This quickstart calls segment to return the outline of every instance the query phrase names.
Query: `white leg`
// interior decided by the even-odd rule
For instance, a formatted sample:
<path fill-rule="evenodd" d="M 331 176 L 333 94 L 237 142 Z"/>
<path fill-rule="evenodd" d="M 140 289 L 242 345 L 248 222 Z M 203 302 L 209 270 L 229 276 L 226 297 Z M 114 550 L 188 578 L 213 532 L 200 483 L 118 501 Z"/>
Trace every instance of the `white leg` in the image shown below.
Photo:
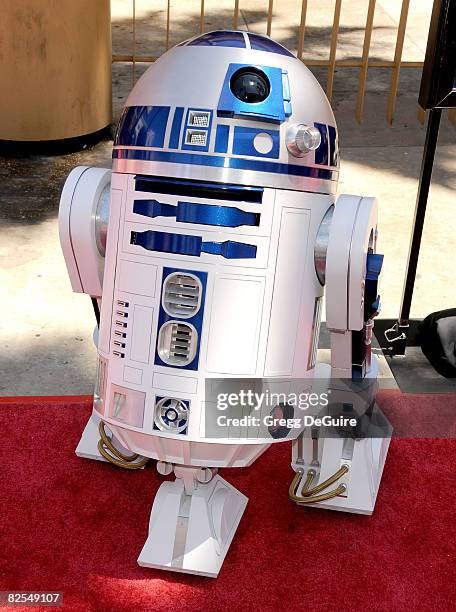
<path fill-rule="evenodd" d="M 175 482 L 164 482 L 156 494 L 151 514 L 148 537 L 138 559 L 138 564 L 142 566 L 213 577 L 217 577 L 247 503 L 247 498 L 218 475 L 213 476 L 208 483 L 208 469 L 175 466 L 174 470 L 176 477 Z M 206 481 L 201 483 L 198 479 Z"/>
<path fill-rule="evenodd" d="M 368 438 L 354 441 L 354 451 L 351 461 L 342 460 L 338 444 L 340 440 L 328 438 L 324 440 L 322 463 L 319 481 L 323 481 L 327 478 L 344 464 L 349 465 L 349 472 L 327 490 L 343 484 L 347 487 L 344 494 L 329 500 L 315 504 L 314 507 L 369 515 L 373 513 L 388 449 L 391 438 Z"/>
<path fill-rule="evenodd" d="M 299 438 L 293 442 L 292 453 L 292 469 L 303 471 L 303 476 L 296 489 L 299 493 L 306 479 L 308 471 L 311 470 L 316 474 L 310 488 L 322 483 L 336 473 L 343 466 L 347 467 L 348 471 L 326 489 L 322 490 L 320 494 L 330 493 L 340 485 L 344 485 L 345 491 L 337 496 L 327 500 L 307 505 L 310 507 L 336 510 L 369 515 L 373 513 L 390 442 L 392 429 L 388 421 L 382 416 L 382 429 L 385 437 L 353 439 L 349 438 L 322 438 L 314 441 L 308 438 Z M 377 405 L 374 409 L 374 416 L 380 414 Z"/>

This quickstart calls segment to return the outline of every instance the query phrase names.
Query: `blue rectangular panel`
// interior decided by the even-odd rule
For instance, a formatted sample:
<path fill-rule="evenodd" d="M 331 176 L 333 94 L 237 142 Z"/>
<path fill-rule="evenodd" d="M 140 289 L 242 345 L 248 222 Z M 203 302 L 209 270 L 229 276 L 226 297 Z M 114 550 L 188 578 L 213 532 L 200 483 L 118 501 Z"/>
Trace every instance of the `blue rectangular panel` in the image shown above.
<path fill-rule="evenodd" d="M 256 256 L 257 246 L 233 241 L 215 242 L 204 242 L 200 236 L 177 234 L 148 230 L 143 232 L 132 231 L 130 241 L 132 245 L 140 246 L 146 250 L 164 253 L 168 253 L 199 257 L 204 253 L 219 255 L 227 259 L 254 259 Z"/>
<path fill-rule="evenodd" d="M 228 125 L 220 124 L 217 125 L 214 151 L 220 153 L 226 153 L 228 149 L 228 145 L 229 133 L 230 128 Z"/>
<path fill-rule="evenodd" d="M 328 135 L 327 128 L 326 124 L 314 123 L 314 125 L 319 131 L 321 135 L 321 142 L 319 147 L 315 151 L 315 163 L 321 165 L 328 165 L 329 158 Z"/>
<path fill-rule="evenodd" d="M 151 218 L 164 217 L 174 217 L 177 222 L 207 225 L 224 227 L 259 226 L 260 220 L 260 214 L 258 213 L 244 211 L 235 207 L 196 203 L 182 202 L 178 202 L 177 206 L 171 204 L 159 202 L 158 200 L 135 200 L 133 206 L 133 213 Z"/>
<path fill-rule="evenodd" d="M 166 129 L 170 110 L 170 106 L 133 106 L 125 109 L 119 124 L 115 140 L 115 145 L 154 147 L 163 148 Z"/>
<path fill-rule="evenodd" d="M 132 231 L 130 243 L 134 245 L 138 245 L 147 250 L 158 252 L 177 254 L 200 257 L 202 249 L 202 238 L 198 236 L 161 232 L 148 230 L 143 232 L 138 232 Z"/>
<path fill-rule="evenodd" d="M 133 213 L 143 216 L 154 218 L 163 216 L 168 217 L 176 217 L 177 207 L 173 205 L 165 203 L 162 203 L 156 200 L 135 200 L 133 206 Z"/>
<path fill-rule="evenodd" d="M 240 126 L 234 128 L 233 155 L 242 155 L 255 157 L 276 159 L 279 157 L 280 149 L 280 138 L 278 130 L 274 130 L 256 129 L 248 127 L 238 127 Z M 269 151 L 265 153 L 260 152 L 255 148 L 254 143 L 255 137 L 260 134 L 267 134 L 271 140 L 271 147 Z"/>
<path fill-rule="evenodd" d="M 328 125 L 329 140 L 330 160 L 330 166 L 337 166 L 339 160 L 338 141 L 337 131 L 335 127 Z"/>
<path fill-rule="evenodd" d="M 218 206 L 210 204 L 179 202 L 177 209 L 176 219 L 178 222 L 225 227 L 255 226 L 259 226 L 260 220 L 260 214 L 252 212 L 248 212 L 231 206 Z"/>
<path fill-rule="evenodd" d="M 179 149 L 180 134 L 182 122 L 183 114 L 184 110 L 183 107 L 176 107 L 174 114 L 169 141 L 169 148 L 174 149 Z"/>

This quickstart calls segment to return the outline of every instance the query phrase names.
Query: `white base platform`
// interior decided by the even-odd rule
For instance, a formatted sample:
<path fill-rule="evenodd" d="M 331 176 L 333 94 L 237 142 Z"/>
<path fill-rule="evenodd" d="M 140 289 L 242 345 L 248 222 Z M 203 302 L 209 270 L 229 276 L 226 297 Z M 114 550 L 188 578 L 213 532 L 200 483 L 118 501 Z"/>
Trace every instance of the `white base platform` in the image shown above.
<path fill-rule="evenodd" d="M 338 465 L 346 464 L 350 466 L 350 471 L 334 484 L 329 490 L 343 483 L 346 487 L 346 494 L 307 507 L 325 509 L 365 515 L 372 515 L 374 510 L 381 479 L 391 438 L 382 439 L 368 439 L 356 441 L 354 459 L 350 462 L 343 460 Z M 327 468 L 329 462 L 334 466 L 334 451 L 337 447 L 338 440 L 326 439 L 324 443 L 325 447 L 323 451 L 326 461 L 323 465 L 325 469 L 321 468 L 319 481 L 324 480 L 331 475 Z M 302 488 L 300 482 L 298 489 Z"/>
<path fill-rule="evenodd" d="M 98 452 L 98 442 L 100 439 L 100 435 L 98 429 L 100 418 L 93 412 L 87 423 L 84 430 L 75 452 L 77 456 L 84 458 L 107 462 L 105 458 Z"/>
<path fill-rule="evenodd" d="M 196 483 L 193 491 L 189 491 L 181 478 L 177 478 L 174 482 L 166 482 L 161 485 L 155 498 L 150 519 L 149 535 L 138 559 L 138 564 L 145 567 L 175 571 L 212 577 L 217 577 L 246 506 L 248 499 L 217 474 L 208 484 Z M 178 476 L 178 468 L 174 469 Z"/>

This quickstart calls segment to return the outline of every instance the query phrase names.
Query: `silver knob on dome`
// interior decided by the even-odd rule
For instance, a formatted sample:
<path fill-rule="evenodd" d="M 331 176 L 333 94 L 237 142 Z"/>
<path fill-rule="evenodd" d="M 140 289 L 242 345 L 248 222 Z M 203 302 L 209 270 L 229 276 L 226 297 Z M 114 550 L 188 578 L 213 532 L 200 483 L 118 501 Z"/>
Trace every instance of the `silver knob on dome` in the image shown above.
<path fill-rule="evenodd" d="M 296 157 L 302 157 L 311 151 L 316 149 L 320 146 L 321 140 L 321 135 L 318 129 L 312 126 L 309 126 L 302 124 L 291 125 L 288 130 L 286 140 L 287 148 L 290 154 Z"/>

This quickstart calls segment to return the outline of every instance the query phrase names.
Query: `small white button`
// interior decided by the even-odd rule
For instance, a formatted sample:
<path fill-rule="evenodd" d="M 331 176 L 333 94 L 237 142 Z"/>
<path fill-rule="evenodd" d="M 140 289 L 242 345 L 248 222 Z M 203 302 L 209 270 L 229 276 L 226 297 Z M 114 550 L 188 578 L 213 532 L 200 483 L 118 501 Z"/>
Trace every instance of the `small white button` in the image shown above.
<path fill-rule="evenodd" d="M 262 154 L 267 154 L 272 150 L 273 144 L 273 139 L 269 134 L 265 133 L 260 133 L 255 136 L 253 143 L 254 147 L 256 151 Z"/>

